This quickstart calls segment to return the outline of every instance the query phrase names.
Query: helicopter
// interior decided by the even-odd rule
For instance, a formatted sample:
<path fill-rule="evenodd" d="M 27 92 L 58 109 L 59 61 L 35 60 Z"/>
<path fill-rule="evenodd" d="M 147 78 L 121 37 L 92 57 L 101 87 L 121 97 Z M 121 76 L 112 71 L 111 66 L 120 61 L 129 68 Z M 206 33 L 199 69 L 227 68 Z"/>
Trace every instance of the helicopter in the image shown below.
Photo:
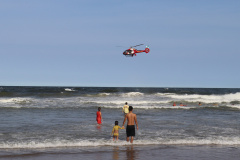
<path fill-rule="evenodd" d="M 138 50 L 133 47 L 135 47 L 140 46 L 145 44 L 138 44 L 140 45 L 132 46 L 128 49 L 123 52 L 123 56 L 124 55 L 127 57 L 131 57 L 136 56 L 136 53 L 143 53 L 141 52 L 149 53 L 150 51 L 149 47 L 147 45 L 145 49 L 146 50 Z"/>

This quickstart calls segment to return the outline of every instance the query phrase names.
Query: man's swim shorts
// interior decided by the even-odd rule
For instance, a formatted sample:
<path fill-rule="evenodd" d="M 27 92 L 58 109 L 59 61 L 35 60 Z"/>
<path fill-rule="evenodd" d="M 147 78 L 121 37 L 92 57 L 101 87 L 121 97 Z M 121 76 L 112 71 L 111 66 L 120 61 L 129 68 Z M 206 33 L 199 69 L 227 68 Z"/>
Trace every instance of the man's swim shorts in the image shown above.
<path fill-rule="evenodd" d="M 134 136 L 135 136 L 135 125 L 127 125 L 126 131 L 127 137 Z"/>

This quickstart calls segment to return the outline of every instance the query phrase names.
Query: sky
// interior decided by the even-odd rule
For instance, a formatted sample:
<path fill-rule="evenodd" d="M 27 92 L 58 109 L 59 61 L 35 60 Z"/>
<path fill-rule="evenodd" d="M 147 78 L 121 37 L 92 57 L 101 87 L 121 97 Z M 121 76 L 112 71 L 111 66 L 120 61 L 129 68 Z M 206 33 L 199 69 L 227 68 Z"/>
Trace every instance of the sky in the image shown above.
<path fill-rule="evenodd" d="M 189 87 L 212 88 L 240 88 L 240 76 L 239 72 L 240 66 L 240 0 L 234 0 L 137 0 L 10 0 L 0 0 L 0 86 L 83 86 L 106 87 Z M 133 57 L 125 57 L 122 53 L 132 45 L 142 44 L 150 46 L 150 52 L 138 54 Z M 136 49 L 144 49 L 146 46 L 140 46 Z"/>

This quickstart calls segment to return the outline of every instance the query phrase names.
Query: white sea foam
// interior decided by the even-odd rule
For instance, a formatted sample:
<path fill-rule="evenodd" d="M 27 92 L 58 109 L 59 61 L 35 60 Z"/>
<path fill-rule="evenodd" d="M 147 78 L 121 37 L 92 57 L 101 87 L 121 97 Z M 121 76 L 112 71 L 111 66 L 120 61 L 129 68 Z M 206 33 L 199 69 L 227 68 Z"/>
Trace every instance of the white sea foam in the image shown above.
<path fill-rule="evenodd" d="M 228 107 L 240 109 L 240 104 L 235 104 L 233 105 L 228 105 Z"/>
<path fill-rule="evenodd" d="M 59 140 L 39 142 L 34 141 L 24 142 L 10 142 L 0 143 L 0 148 L 3 149 L 25 149 L 30 148 L 28 149 L 39 148 L 49 148 L 70 147 L 81 147 L 112 146 L 120 146 L 131 145 L 130 143 L 125 141 L 126 140 L 120 140 L 116 143 L 112 141 L 112 139 L 107 140 L 103 139 L 93 139 L 91 140 L 73 140 L 75 141 L 67 140 Z M 144 140 L 146 139 L 140 140 L 134 140 L 134 144 L 139 145 L 235 145 L 239 146 L 240 144 L 240 138 L 238 137 L 218 137 L 218 138 L 196 139 L 197 138 L 182 139 L 178 139 L 170 140 L 161 138 Z"/>
<path fill-rule="evenodd" d="M 25 98 L 18 97 L 14 98 L 2 98 L 0 99 L 0 103 L 1 107 L 9 107 L 16 108 L 20 108 L 24 105 L 28 105 L 32 103 L 34 100 L 31 98 Z"/>
<path fill-rule="evenodd" d="M 65 88 L 65 91 L 71 92 L 76 91 L 74 89 L 70 88 Z"/>
<path fill-rule="evenodd" d="M 110 93 L 100 93 L 97 95 L 102 96 L 110 96 L 112 94 Z"/>
<path fill-rule="evenodd" d="M 127 93 L 123 93 L 122 96 L 125 97 L 132 97 L 143 96 L 144 94 L 145 93 L 137 92 L 129 92 Z"/>
<path fill-rule="evenodd" d="M 157 93 L 153 95 L 158 96 L 164 96 L 162 97 L 166 96 L 177 95 L 174 93 Z"/>
<path fill-rule="evenodd" d="M 14 98 L 2 98 L 0 99 L 0 103 L 30 103 L 31 102 L 31 98 L 25 98 L 18 97 Z"/>
<path fill-rule="evenodd" d="M 193 102 L 199 102 L 199 101 L 207 103 L 220 103 L 224 102 L 239 101 L 240 99 L 240 93 L 231 94 L 233 93 L 229 94 L 221 95 L 200 95 L 196 94 L 190 95 L 187 94 L 183 95 L 171 94 L 173 95 L 165 95 L 173 99 L 178 100 L 183 100 Z"/>
<path fill-rule="evenodd" d="M 225 106 L 240 109 L 240 105 L 238 104 L 240 101 L 240 93 L 229 94 L 221 95 L 198 95 L 200 94 L 187 95 L 189 94 L 181 95 L 173 93 L 166 93 L 146 94 L 139 92 L 129 92 L 127 93 L 123 93 L 119 94 L 113 93 L 100 93 L 96 95 L 87 96 L 69 97 L 58 97 L 60 98 L 52 97 L 21 97 L 9 98 L 5 97 L 0 99 L 0 107 L 13 107 L 11 108 L 32 107 L 43 108 L 50 107 L 57 108 L 72 107 L 76 108 L 81 107 L 98 106 L 102 106 L 108 108 L 121 108 L 126 101 L 130 105 L 134 106 L 134 108 L 143 108 L 147 109 L 156 108 L 172 108 L 176 109 L 180 108 L 185 109 L 194 108 L 198 107 L 198 102 L 202 102 L 204 107 L 216 107 Z M 181 106 L 173 107 L 172 104 L 173 102 L 186 104 L 188 107 L 179 107 Z M 236 104 L 232 105 L 235 100 Z"/>

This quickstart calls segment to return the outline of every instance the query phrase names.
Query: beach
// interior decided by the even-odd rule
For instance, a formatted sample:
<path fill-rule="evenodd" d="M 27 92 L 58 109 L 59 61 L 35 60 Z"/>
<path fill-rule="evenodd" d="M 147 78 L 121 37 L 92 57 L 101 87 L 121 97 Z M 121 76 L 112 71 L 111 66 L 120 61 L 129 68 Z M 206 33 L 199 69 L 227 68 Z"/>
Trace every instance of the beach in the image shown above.
<path fill-rule="evenodd" d="M 240 95 L 240 89 L 183 88 L 128 88 L 106 87 L 10 87 L 2 86 L 0 90 L 0 159 L 101 159 L 196 159 L 200 160 L 205 159 L 219 159 L 223 160 L 232 159 L 239 159 L 240 143 Z M 139 129 L 136 134 L 133 144 L 127 143 L 125 130 L 119 130 L 119 142 L 113 142 L 110 134 L 115 121 L 118 120 L 121 127 L 124 117 L 121 109 L 126 102 L 134 107 L 133 112 L 137 114 Z M 96 113 L 99 106 L 103 109 L 101 110 L 103 119 L 102 125 L 97 125 L 96 120 Z M 181 102 L 186 106 L 179 106 Z M 177 106 L 171 106 L 175 102 Z M 202 105 L 198 105 L 200 101 Z"/>
<path fill-rule="evenodd" d="M 3 159 L 29 160 L 31 159 L 40 160 L 56 159 L 61 160 L 66 160 L 70 159 L 74 160 L 83 159 L 109 159 L 118 160 L 122 159 L 133 160 L 140 159 L 138 160 L 150 159 L 148 160 L 167 159 L 174 159 L 178 160 L 183 159 L 189 160 L 194 159 L 202 160 L 211 159 L 227 160 L 228 159 L 235 160 L 239 160 L 239 148 L 234 147 L 214 146 L 183 146 L 179 145 L 175 146 L 162 145 L 158 146 L 142 146 L 133 145 L 129 146 L 119 146 L 107 147 L 99 148 L 101 147 L 91 148 L 72 148 L 71 150 L 63 152 L 59 150 L 56 150 L 48 153 L 44 153 L 44 151 L 39 151 L 38 153 L 14 155 L 7 155 L 0 157 Z"/>

